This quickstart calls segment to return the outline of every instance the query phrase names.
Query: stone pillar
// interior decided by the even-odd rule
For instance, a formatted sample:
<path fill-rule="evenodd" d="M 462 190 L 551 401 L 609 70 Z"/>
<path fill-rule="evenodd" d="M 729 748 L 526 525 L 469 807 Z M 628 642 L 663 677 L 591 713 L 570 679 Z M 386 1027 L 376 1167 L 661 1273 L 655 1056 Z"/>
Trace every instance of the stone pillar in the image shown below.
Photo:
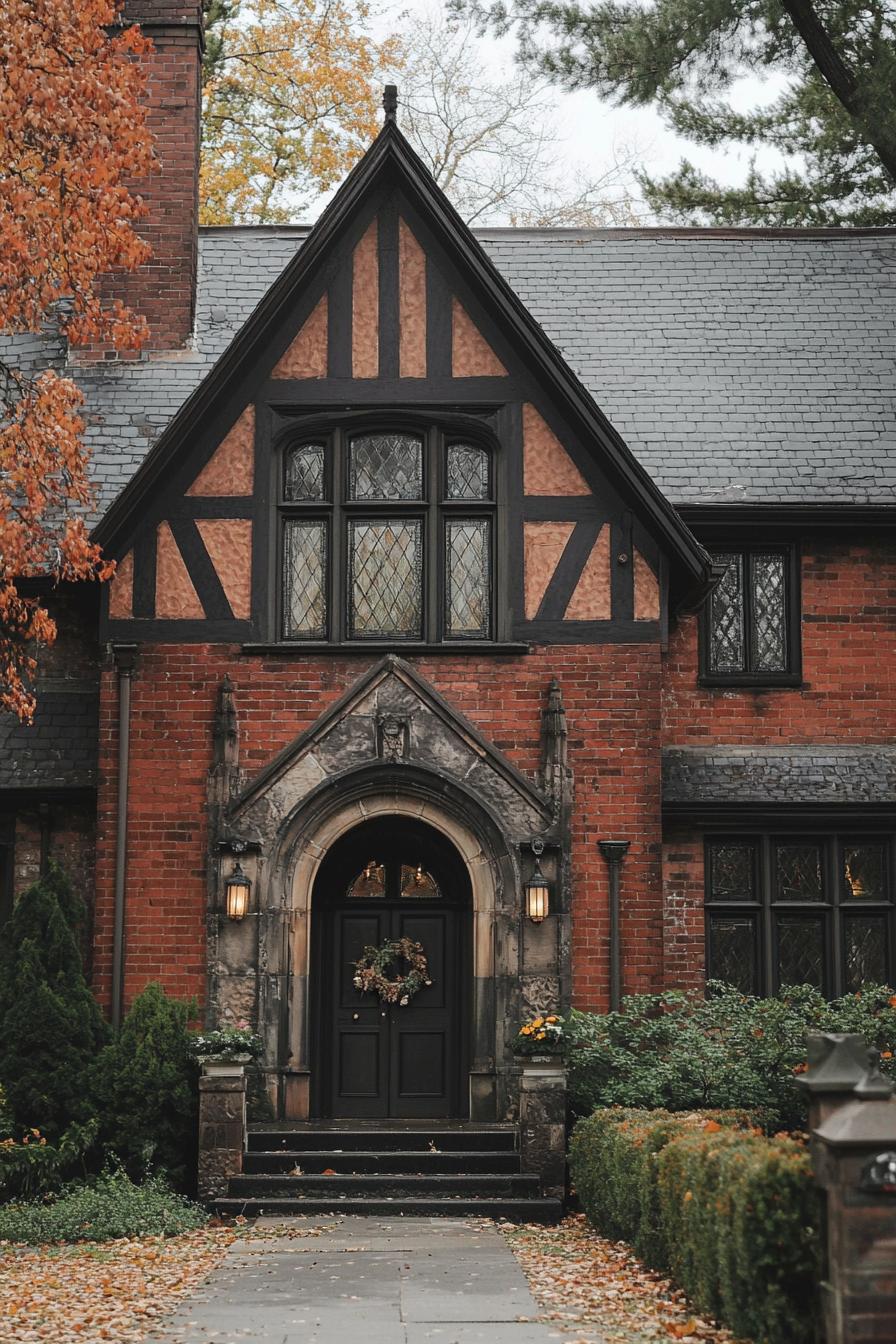
<path fill-rule="evenodd" d="M 241 1173 L 247 1133 L 245 1068 L 241 1065 L 205 1064 L 199 1082 L 199 1136 L 197 1192 L 200 1201 L 207 1203 L 227 1194 L 229 1178 Z"/>
<path fill-rule="evenodd" d="M 523 1060 L 520 1093 L 520 1142 L 523 1173 L 537 1173 L 540 1177 L 544 1196 L 563 1200 L 565 1196 L 566 1180 L 566 1141 L 567 1097 L 566 1070 L 561 1062 L 541 1062 L 533 1058 Z"/>
<path fill-rule="evenodd" d="M 829 1033 L 809 1036 L 809 1070 L 799 1081 L 810 1095 L 810 1148 L 816 1181 L 826 1194 L 826 1268 L 821 1293 L 826 1344 L 879 1344 L 896 1339 L 896 1104 L 891 1083 L 876 1070 L 876 1051 L 868 1051 L 861 1036 Z"/>

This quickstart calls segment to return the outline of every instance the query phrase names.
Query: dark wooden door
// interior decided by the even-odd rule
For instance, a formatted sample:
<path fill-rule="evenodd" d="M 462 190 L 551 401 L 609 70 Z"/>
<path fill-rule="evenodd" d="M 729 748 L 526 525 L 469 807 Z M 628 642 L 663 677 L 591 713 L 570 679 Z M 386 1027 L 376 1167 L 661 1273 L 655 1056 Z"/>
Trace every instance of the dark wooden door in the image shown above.
<path fill-rule="evenodd" d="M 315 1069 L 319 1112 L 327 1116 L 353 1118 L 443 1118 L 464 1114 L 467 1005 L 470 991 L 468 972 L 470 931 L 469 884 L 464 866 L 442 838 L 417 822 L 359 827 L 325 862 L 315 885 L 312 914 L 321 935 L 316 941 L 318 977 L 319 1055 Z M 353 985 L 354 964 L 366 947 L 407 937 L 423 945 L 432 984 L 421 989 L 406 1006 L 382 1003 L 374 993 L 361 993 Z"/>

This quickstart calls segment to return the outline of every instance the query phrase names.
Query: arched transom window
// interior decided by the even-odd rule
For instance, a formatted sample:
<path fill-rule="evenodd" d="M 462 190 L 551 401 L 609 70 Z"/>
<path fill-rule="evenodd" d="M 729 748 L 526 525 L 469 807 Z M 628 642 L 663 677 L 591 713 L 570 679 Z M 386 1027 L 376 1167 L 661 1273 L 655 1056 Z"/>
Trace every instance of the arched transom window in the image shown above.
<path fill-rule="evenodd" d="M 281 559 L 280 632 L 285 641 L 413 641 L 432 642 L 493 639 L 494 465 L 491 452 L 480 444 L 434 429 L 423 432 L 384 428 L 350 431 L 339 429 L 289 445 L 284 455 L 281 482 Z"/>

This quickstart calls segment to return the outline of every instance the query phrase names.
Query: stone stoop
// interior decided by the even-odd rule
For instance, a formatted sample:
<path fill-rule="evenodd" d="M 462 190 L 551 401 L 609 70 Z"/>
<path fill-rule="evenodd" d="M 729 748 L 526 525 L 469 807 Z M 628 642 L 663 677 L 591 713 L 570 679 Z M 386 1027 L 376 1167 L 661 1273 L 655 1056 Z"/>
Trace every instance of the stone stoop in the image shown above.
<path fill-rule="evenodd" d="M 331 1213 L 385 1215 L 475 1215 L 529 1222 L 552 1222 L 562 1217 L 562 1200 L 544 1197 L 539 1176 L 522 1170 L 518 1127 L 494 1125 L 390 1125 L 364 1126 L 331 1122 L 325 1127 L 255 1127 L 249 1132 L 242 1173 L 229 1178 L 227 1195 L 214 1201 L 213 1210 L 224 1216 L 294 1215 Z"/>

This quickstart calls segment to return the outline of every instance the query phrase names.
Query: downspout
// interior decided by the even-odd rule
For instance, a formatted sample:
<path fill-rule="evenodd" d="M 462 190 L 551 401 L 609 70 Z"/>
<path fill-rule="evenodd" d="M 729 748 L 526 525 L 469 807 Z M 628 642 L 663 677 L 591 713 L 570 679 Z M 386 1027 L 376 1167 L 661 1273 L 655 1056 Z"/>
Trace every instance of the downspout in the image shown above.
<path fill-rule="evenodd" d="M 620 878 L 622 862 L 630 847 L 630 841 L 603 840 L 598 842 L 600 851 L 607 863 L 609 879 L 610 971 L 610 1012 L 618 1012 L 621 1004 L 621 953 L 620 930 Z"/>
<path fill-rule="evenodd" d="M 115 846 L 112 989 L 111 1015 L 113 1030 L 120 1026 L 123 1011 L 125 910 L 130 733 L 131 684 L 136 654 L 136 644 L 115 644 L 113 648 L 113 655 L 118 673 L 118 759 Z"/>

